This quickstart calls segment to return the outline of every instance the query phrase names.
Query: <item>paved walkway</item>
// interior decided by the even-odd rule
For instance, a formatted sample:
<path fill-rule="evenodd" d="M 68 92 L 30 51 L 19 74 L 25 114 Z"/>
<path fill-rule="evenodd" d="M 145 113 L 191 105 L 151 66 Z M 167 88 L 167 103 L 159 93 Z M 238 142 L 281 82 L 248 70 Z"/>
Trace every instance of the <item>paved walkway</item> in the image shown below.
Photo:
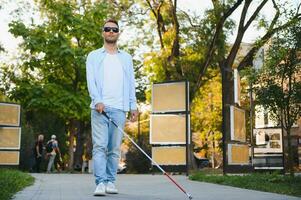
<path fill-rule="evenodd" d="M 118 176 L 116 184 L 119 189 L 119 194 L 109 195 L 102 197 L 95 197 L 92 195 L 95 188 L 93 176 L 90 174 L 32 174 L 36 179 L 35 184 L 16 194 L 14 199 L 17 200 L 100 200 L 181 200 L 188 199 L 184 193 L 177 189 L 175 185 L 168 180 L 164 175 L 131 175 L 123 174 Z M 186 176 L 172 176 L 179 183 L 193 196 L 193 200 L 296 200 L 300 200 L 301 198 L 298 198 L 289 196 L 243 189 L 206 183 L 192 181 L 188 180 Z"/>

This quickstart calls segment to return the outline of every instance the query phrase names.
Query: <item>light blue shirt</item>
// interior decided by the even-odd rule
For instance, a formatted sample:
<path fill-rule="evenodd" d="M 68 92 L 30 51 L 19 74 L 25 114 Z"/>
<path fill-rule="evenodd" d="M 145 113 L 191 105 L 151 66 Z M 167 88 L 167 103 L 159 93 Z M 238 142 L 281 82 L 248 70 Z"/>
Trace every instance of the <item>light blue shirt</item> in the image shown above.
<path fill-rule="evenodd" d="M 102 94 L 104 83 L 104 68 L 103 61 L 106 54 L 105 48 L 100 48 L 89 53 L 86 62 L 86 70 L 87 82 L 90 98 L 91 96 L 91 103 L 90 107 L 93 109 L 97 103 L 103 103 L 103 92 Z M 118 50 L 117 55 L 119 59 L 123 69 L 123 102 L 124 100 L 123 107 L 124 111 L 136 110 L 137 108 L 136 102 L 135 81 L 133 63 L 131 55 L 122 50 Z M 114 84 L 120 84 L 119 82 Z M 114 74 L 111 75 L 114 76 Z"/>

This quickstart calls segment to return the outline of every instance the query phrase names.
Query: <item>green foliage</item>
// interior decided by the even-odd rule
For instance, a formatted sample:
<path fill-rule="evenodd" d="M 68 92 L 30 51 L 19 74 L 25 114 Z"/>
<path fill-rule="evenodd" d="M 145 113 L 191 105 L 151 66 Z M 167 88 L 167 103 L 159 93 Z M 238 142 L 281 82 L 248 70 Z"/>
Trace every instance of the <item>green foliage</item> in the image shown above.
<path fill-rule="evenodd" d="M 127 160 L 126 158 L 127 169 L 129 173 L 147 173 L 149 172 L 151 167 L 151 163 L 141 151 L 137 149 L 137 147 L 132 144 L 130 144 L 129 147 L 127 155 L 126 153 Z M 144 132 L 141 132 L 141 136 L 140 134 L 139 139 L 141 141 L 136 140 L 137 144 L 149 155 L 151 154 L 151 147 L 149 144 L 149 137 L 148 133 Z"/>
<path fill-rule="evenodd" d="M 210 175 L 200 172 L 199 172 L 190 176 L 191 181 L 192 180 L 206 182 L 232 186 L 242 188 L 262 191 L 290 195 L 301 197 L 301 177 L 293 177 L 280 175 L 276 173 L 270 174 L 261 174 L 257 173 L 245 175 Z"/>
<path fill-rule="evenodd" d="M 173 41 L 175 37 L 175 32 L 170 13 L 170 7 L 169 3 L 164 3 L 163 8 L 160 13 L 164 16 L 163 24 L 165 25 L 166 31 L 162 35 L 164 48 L 158 49 L 152 38 L 152 46 L 155 46 L 151 52 L 145 54 L 144 58 L 145 74 L 148 75 L 150 82 L 159 82 L 173 80 L 180 80 L 187 79 L 190 83 L 191 101 L 196 94 L 194 90 L 193 90 L 198 79 L 198 74 L 200 74 L 201 66 L 205 61 L 208 49 L 213 36 L 212 31 L 216 25 L 215 22 L 220 16 L 220 12 L 214 9 L 207 10 L 204 18 L 200 20 L 200 17 L 189 16 L 189 19 L 186 13 L 180 11 L 177 15 L 180 26 L 180 55 L 177 59 L 181 69 L 181 73 L 178 72 L 170 57 L 173 46 Z M 213 69 L 217 69 L 218 65 L 218 61 L 222 59 L 226 52 L 226 45 L 225 41 L 226 35 L 230 33 L 234 27 L 233 21 L 226 21 L 225 26 L 224 33 L 219 36 L 213 60 L 210 66 Z M 210 73 L 206 73 L 203 79 L 203 83 L 211 79 Z M 153 27 L 157 28 L 155 23 L 152 19 L 147 22 Z"/>
<path fill-rule="evenodd" d="M 41 23 L 37 24 L 33 22 L 29 25 L 25 24 L 22 20 L 13 21 L 9 24 L 10 32 L 16 37 L 22 38 L 21 53 L 17 58 L 22 62 L 12 65 L 7 65 L 2 67 L 3 71 L 1 75 L 1 89 L 13 101 L 20 103 L 26 115 L 25 121 L 28 122 L 28 129 L 36 134 L 42 132 L 48 137 L 48 134 L 56 134 L 61 141 L 63 151 L 67 144 L 65 134 L 71 133 L 75 135 L 75 129 L 72 129 L 70 123 L 76 121 L 86 122 L 90 120 L 90 111 L 89 107 L 90 99 L 88 95 L 86 80 L 86 69 L 85 62 L 88 52 L 101 47 L 103 43 L 101 27 L 108 16 L 112 13 L 107 4 L 102 1 L 71 1 L 67 0 L 59 1 L 37 0 L 35 2 L 39 12 L 43 18 Z M 30 114 L 37 121 L 30 121 Z M 47 123 L 55 128 L 47 127 L 44 122 L 49 122 Z M 74 153 L 70 147 L 69 154 Z"/>
<path fill-rule="evenodd" d="M 0 102 L 8 102 L 8 97 L 4 95 L 1 91 L 0 89 Z"/>
<path fill-rule="evenodd" d="M 133 173 L 148 173 L 150 169 L 151 165 L 151 163 L 141 151 L 134 145 L 128 140 L 126 138 L 125 143 L 128 147 L 128 151 L 126 155 L 126 160 L 127 168 L 128 172 Z M 130 133 L 130 137 L 149 155 L 151 155 L 151 146 L 149 143 L 149 113 L 145 113 L 140 116 L 140 133 L 138 133 L 138 124 L 132 124 L 128 127 L 127 127 L 125 132 Z"/>
<path fill-rule="evenodd" d="M 193 102 L 192 101 L 191 112 L 195 114 L 191 118 L 192 121 L 197 121 L 197 120 L 201 123 L 196 124 L 191 127 L 193 131 L 202 130 L 203 127 L 207 127 L 210 129 L 220 129 L 221 123 L 221 116 L 220 118 L 221 112 L 221 78 L 218 71 L 216 70 L 209 70 L 209 72 L 213 78 L 203 85 L 202 89 L 199 91 L 199 95 L 195 98 Z"/>
<path fill-rule="evenodd" d="M 180 56 L 176 59 L 181 69 L 181 73 L 178 72 L 176 67 L 170 58 L 173 46 L 173 42 L 175 38 L 175 29 L 170 12 L 170 3 L 163 3 L 161 13 L 164 19 L 162 23 L 165 25 L 165 31 L 162 35 L 162 39 L 164 48 L 153 48 L 151 52 L 145 54 L 144 58 L 145 74 L 148 76 L 151 83 L 173 80 L 188 80 L 190 88 L 191 116 L 191 124 L 192 132 L 194 132 L 193 139 L 196 151 L 203 151 L 205 157 L 210 157 L 213 151 L 212 144 L 214 142 L 216 159 L 218 157 L 221 162 L 221 151 L 220 144 L 222 136 L 221 131 L 221 81 L 218 70 L 219 61 L 223 58 L 227 50 L 225 37 L 231 32 L 234 27 L 234 23 L 230 20 L 225 22 L 224 32 L 217 38 L 216 49 L 214 53 L 213 59 L 210 65 L 210 70 L 203 76 L 202 89 L 194 90 L 204 63 L 206 59 L 206 54 L 213 36 L 212 31 L 215 27 L 218 20 L 221 16 L 221 12 L 223 5 L 216 5 L 216 8 L 207 10 L 203 19 L 193 16 L 181 11 L 177 13 L 178 20 L 180 25 L 179 35 L 180 39 Z M 213 110 L 211 112 L 209 102 L 210 102 L 209 93 L 211 93 L 213 98 L 212 106 Z M 150 102 L 150 89 L 147 90 L 146 99 Z M 152 17 L 149 24 L 155 28 L 157 28 Z M 165 13 L 169 10 L 169 14 Z"/>
<path fill-rule="evenodd" d="M 221 88 L 221 78 L 219 75 L 218 70 L 209 70 L 210 76 L 213 78 L 205 83 L 199 93 L 194 99 L 192 103 L 191 110 L 191 127 L 193 134 L 193 140 L 195 144 L 195 150 L 201 153 L 201 156 L 209 158 L 212 156 L 212 152 L 215 151 L 215 159 L 217 159 L 218 163 L 221 163 L 221 149 L 220 145 L 222 136 L 221 130 L 222 120 L 221 112 L 222 107 Z M 213 142 L 215 147 L 213 150 Z"/>
<path fill-rule="evenodd" d="M 301 21 L 277 34 L 277 37 L 274 37 L 267 53 L 266 63 L 263 68 L 258 71 L 249 71 L 249 80 L 253 81 L 256 97 L 256 103 L 263 106 L 269 113 L 274 120 L 280 122 L 282 129 L 287 133 L 287 142 L 288 168 L 292 177 L 294 175 L 293 162 L 293 153 L 291 137 L 291 127 L 300 119 L 301 107 L 301 84 L 300 80 L 301 64 L 301 58 L 300 54 L 301 50 L 301 41 L 300 37 L 301 31 Z M 253 78 L 257 76 L 257 80 Z"/>
<path fill-rule="evenodd" d="M 0 186 L 1 184 L 0 191 L 0 199 L 3 200 L 8 200 L 17 192 L 21 190 L 25 187 L 32 185 L 34 182 L 34 178 L 28 174 L 24 173 L 23 172 L 11 169 L 0 169 Z"/>
<path fill-rule="evenodd" d="M 65 127 L 65 123 L 63 119 L 58 117 L 55 113 L 49 113 L 41 111 L 36 111 L 34 112 L 22 112 L 22 132 L 21 137 L 20 162 L 20 168 L 23 170 L 27 170 L 32 169 L 34 163 L 33 150 L 36 141 L 39 134 L 44 134 L 44 144 L 46 144 L 50 139 L 53 134 L 57 136 L 58 141 L 60 150 L 63 156 L 67 153 L 67 148 L 66 143 L 67 137 Z M 41 167 L 41 171 L 46 171 L 47 161 L 49 161 L 45 159 L 46 155 L 44 155 L 42 161 Z"/>
<path fill-rule="evenodd" d="M 6 66 L 4 77 L 6 85 L 6 91 L 10 90 L 9 97 L 20 102 L 26 110 L 32 110 L 37 109 L 55 113 L 60 117 L 66 119 L 72 119 L 87 120 L 89 117 L 89 99 L 86 86 L 85 73 L 85 60 L 87 53 L 94 49 L 99 48 L 103 43 L 100 29 L 106 17 L 106 5 L 99 2 L 94 3 L 87 1 L 81 4 L 72 1 L 37 1 L 40 11 L 45 18 L 44 22 L 39 25 L 32 24 L 28 27 L 21 21 L 13 21 L 10 25 L 10 31 L 14 36 L 23 38 L 22 48 L 25 50 L 21 57 L 24 62 L 19 65 L 19 71 L 13 66 Z M 12 87 L 12 82 L 16 87 Z"/>
<path fill-rule="evenodd" d="M 257 29 L 259 29 L 263 28 L 267 29 L 269 24 L 268 23 L 268 22 L 265 16 L 263 16 L 258 22 L 258 24 L 257 27 L 258 25 Z"/>
<path fill-rule="evenodd" d="M 258 78 L 255 82 L 256 86 L 255 87 L 256 97 L 257 103 L 264 106 L 272 115 L 276 120 L 281 121 L 281 117 L 284 117 L 284 128 L 289 129 L 300 118 L 301 106 L 301 84 L 300 80 L 301 60 L 300 54 L 301 50 L 300 30 L 301 24 L 299 23 L 297 27 L 292 27 L 284 31 L 274 38 L 267 54 L 266 64 L 260 71 L 255 74 Z"/>

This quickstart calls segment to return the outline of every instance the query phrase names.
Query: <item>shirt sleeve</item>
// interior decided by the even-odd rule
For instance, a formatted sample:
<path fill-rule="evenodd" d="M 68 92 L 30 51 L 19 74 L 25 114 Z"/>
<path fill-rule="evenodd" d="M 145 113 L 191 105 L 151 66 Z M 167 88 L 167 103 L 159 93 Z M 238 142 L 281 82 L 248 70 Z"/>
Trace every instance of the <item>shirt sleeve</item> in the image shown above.
<path fill-rule="evenodd" d="M 137 105 L 136 94 L 136 90 L 135 86 L 136 82 L 134 72 L 133 65 L 133 61 L 131 55 L 130 57 L 130 75 L 129 73 L 130 77 L 130 96 L 129 100 L 130 106 L 130 110 L 137 110 Z"/>
<path fill-rule="evenodd" d="M 87 58 L 86 63 L 86 73 L 87 83 L 89 94 L 91 98 L 93 105 L 95 105 L 102 102 L 102 99 L 98 91 L 97 90 L 95 77 L 93 67 L 93 61 L 92 56 L 94 56 L 90 53 Z"/>

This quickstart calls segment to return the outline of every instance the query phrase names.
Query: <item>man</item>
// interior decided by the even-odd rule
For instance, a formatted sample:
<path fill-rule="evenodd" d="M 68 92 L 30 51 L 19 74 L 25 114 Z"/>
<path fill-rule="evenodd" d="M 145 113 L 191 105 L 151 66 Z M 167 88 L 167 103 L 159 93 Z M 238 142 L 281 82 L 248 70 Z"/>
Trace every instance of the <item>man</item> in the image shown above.
<path fill-rule="evenodd" d="M 54 164 L 55 158 L 57 154 L 58 153 L 60 157 L 60 151 L 58 145 L 58 141 L 56 139 L 56 135 L 52 135 L 50 140 L 47 142 L 46 147 L 47 155 L 49 158 L 47 169 L 47 173 L 50 173 L 54 168 Z"/>
<path fill-rule="evenodd" d="M 102 115 L 102 111 L 105 111 L 119 126 L 123 128 L 126 120 L 126 112 L 130 111 L 131 115 L 131 122 L 136 121 L 138 115 L 136 103 L 135 86 L 135 82 L 132 58 L 129 54 L 117 48 L 117 42 L 119 35 L 119 26 L 117 20 L 109 19 L 105 23 L 102 29 L 102 35 L 104 39 L 104 46 L 89 53 L 86 63 L 87 67 L 87 78 L 88 88 L 91 99 L 91 121 L 92 131 L 93 153 L 93 158 L 95 182 L 97 186 L 95 190 L 94 195 L 102 196 L 106 193 L 114 194 L 118 193 L 115 183 L 117 170 L 120 154 L 120 147 L 123 135 L 119 130 Z"/>
<path fill-rule="evenodd" d="M 39 134 L 38 137 L 37 141 L 35 142 L 34 151 L 35 163 L 35 167 L 34 167 L 37 173 L 40 173 L 40 166 L 42 161 L 43 147 L 44 136 L 43 134 Z"/>

